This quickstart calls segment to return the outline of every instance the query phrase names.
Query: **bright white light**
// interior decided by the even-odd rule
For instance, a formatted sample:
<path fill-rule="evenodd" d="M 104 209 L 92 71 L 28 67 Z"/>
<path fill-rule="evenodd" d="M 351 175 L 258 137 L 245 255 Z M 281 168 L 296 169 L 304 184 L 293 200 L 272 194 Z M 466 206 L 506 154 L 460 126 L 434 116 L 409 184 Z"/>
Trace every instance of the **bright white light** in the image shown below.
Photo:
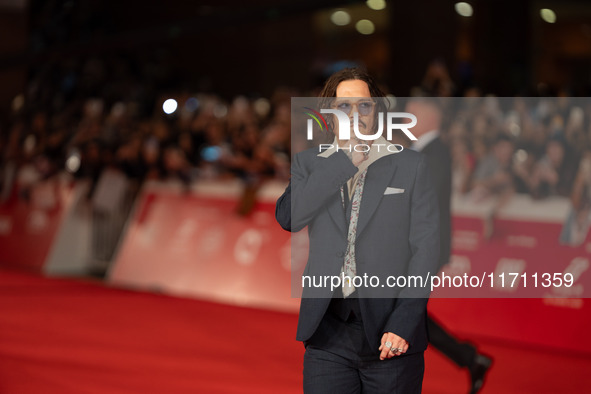
<path fill-rule="evenodd" d="M 386 9 L 386 1 L 384 0 L 367 0 L 366 3 L 368 7 L 374 10 L 383 10 L 385 7 Z"/>
<path fill-rule="evenodd" d="M 162 109 L 163 107 L 163 111 L 167 114 L 171 114 L 175 112 L 177 108 L 178 105 L 176 100 L 172 99 L 167 99 L 163 104 Z"/>
<path fill-rule="evenodd" d="M 528 157 L 528 154 L 525 150 L 521 149 L 520 149 L 515 152 L 515 158 L 520 162 L 524 162 L 526 161 Z"/>
<path fill-rule="evenodd" d="M 359 20 L 356 24 L 356 28 L 358 32 L 365 35 L 369 35 L 375 32 L 375 27 L 372 21 L 365 19 L 361 19 L 363 20 Z"/>
<path fill-rule="evenodd" d="M 348 12 L 342 10 L 338 10 L 333 13 L 330 18 L 331 20 L 335 25 L 342 26 L 349 24 L 351 20 L 351 18 Z"/>
<path fill-rule="evenodd" d="M 271 107 L 269 102 L 270 101 L 265 98 L 258 98 L 253 104 L 254 111 L 261 117 L 265 117 L 269 114 Z"/>
<path fill-rule="evenodd" d="M 518 137 L 521 133 L 521 129 L 518 123 L 512 122 L 511 122 L 508 127 L 509 131 L 513 136 Z"/>
<path fill-rule="evenodd" d="M 67 159 L 65 164 L 66 170 L 70 172 L 70 173 L 74 173 L 77 172 L 80 167 L 81 161 L 80 157 L 80 153 L 76 150 L 75 149 Z"/>
<path fill-rule="evenodd" d="M 540 15 L 543 20 L 548 23 L 555 23 L 556 21 L 556 15 L 554 11 L 550 9 L 541 9 L 540 11 Z"/>
<path fill-rule="evenodd" d="M 455 4 L 455 9 L 458 14 L 465 17 L 469 17 L 473 15 L 473 9 L 471 5 L 469 3 L 465 2 L 459 2 Z"/>

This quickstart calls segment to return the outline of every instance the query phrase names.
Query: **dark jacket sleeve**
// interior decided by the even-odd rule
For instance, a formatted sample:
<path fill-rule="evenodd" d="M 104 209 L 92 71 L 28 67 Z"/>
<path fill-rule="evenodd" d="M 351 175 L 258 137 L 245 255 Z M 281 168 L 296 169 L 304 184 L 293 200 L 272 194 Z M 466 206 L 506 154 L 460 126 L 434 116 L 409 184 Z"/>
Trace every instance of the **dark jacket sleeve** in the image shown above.
<path fill-rule="evenodd" d="M 303 158 L 301 154 L 295 155 L 292 162 L 290 182 L 285 191 L 279 198 L 276 205 L 276 219 L 283 229 L 294 232 L 299 231 L 309 224 L 321 207 L 325 205 L 328 200 L 340 191 L 340 187 L 356 174 L 357 169 L 342 151 L 336 152 L 326 158 L 315 158 L 309 155 L 315 152 L 305 151 L 308 156 Z"/>
<path fill-rule="evenodd" d="M 440 211 L 440 254 L 438 270 L 448 263 L 451 255 L 451 206 L 451 159 L 449 151 L 447 147 L 440 139 L 436 139 L 433 143 L 427 146 L 424 151 L 427 163 L 427 167 L 430 172 L 431 178 L 434 183 Z"/>
<path fill-rule="evenodd" d="M 279 198 L 276 204 L 275 215 L 277 221 L 283 229 L 287 231 L 291 231 L 291 180 L 284 192 Z"/>

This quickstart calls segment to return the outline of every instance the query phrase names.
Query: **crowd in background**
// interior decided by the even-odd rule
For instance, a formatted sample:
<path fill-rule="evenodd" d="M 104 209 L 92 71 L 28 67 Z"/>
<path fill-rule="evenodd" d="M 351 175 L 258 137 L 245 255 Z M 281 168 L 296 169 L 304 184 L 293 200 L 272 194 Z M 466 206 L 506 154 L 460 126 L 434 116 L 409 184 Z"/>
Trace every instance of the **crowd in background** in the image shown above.
<path fill-rule="evenodd" d="M 117 57 L 107 60 L 92 58 L 80 64 L 65 63 L 60 67 L 44 69 L 32 76 L 25 92 L 14 100 L 11 117 L 1 124 L 0 140 L 1 162 L 0 183 L 3 201 L 15 194 L 25 199 L 35 183 L 67 170 L 77 178 L 86 178 L 96 182 L 105 168 L 116 169 L 138 184 L 148 180 L 177 180 L 188 186 L 205 178 L 239 178 L 248 186 L 255 187 L 270 178 L 288 180 L 290 155 L 290 97 L 302 93 L 279 88 L 271 98 L 239 96 L 227 101 L 212 94 L 194 94 L 182 91 L 168 92 L 158 91 L 158 75 L 148 63 L 139 68 Z M 453 156 L 454 192 L 480 199 L 492 195 L 529 194 L 536 199 L 552 196 L 572 197 L 575 206 L 589 205 L 591 193 L 591 104 L 588 100 L 563 97 L 547 98 L 518 98 L 476 97 L 481 92 L 466 90 L 464 97 L 446 98 L 442 101 L 445 122 L 441 130 L 449 145 Z M 440 65 L 430 67 L 423 82 L 412 94 L 447 96 L 453 94 L 453 84 Z M 168 97 L 176 100 L 178 107 L 172 114 L 164 113 L 162 105 Z"/>
<path fill-rule="evenodd" d="M 445 133 L 451 149 L 453 160 L 455 191 L 461 194 L 469 193 L 481 197 L 492 194 L 500 194 L 510 191 L 529 194 L 535 199 L 556 196 L 570 197 L 577 177 L 577 171 L 591 153 L 591 125 L 588 114 L 591 114 L 591 100 L 575 98 L 508 98 L 486 97 L 482 98 L 468 98 L 450 103 L 458 108 L 446 112 L 447 118 Z"/>
<path fill-rule="evenodd" d="M 96 183 L 105 168 L 116 169 L 125 174 L 127 178 L 140 184 L 147 180 L 177 180 L 188 186 L 199 179 L 237 177 L 249 185 L 255 185 L 271 177 L 289 178 L 290 92 L 279 89 L 270 99 L 239 97 L 227 102 L 212 94 L 192 94 L 178 91 L 168 94 L 158 91 L 158 77 L 151 74 L 150 68 L 134 69 L 120 59 L 101 60 L 94 58 L 78 66 L 67 64 L 55 69 L 46 69 L 33 77 L 25 93 L 14 99 L 11 118 L 0 124 L 0 145 L 2 169 L 0 179 L 4 200 L 15 194 L 25 200 L 34 184 L 66 170 L 76 178 L 86 178 Z M 171 98 L 178 102 L 178 108 L 168 115 L 163 109 L 164 101 Z"/>

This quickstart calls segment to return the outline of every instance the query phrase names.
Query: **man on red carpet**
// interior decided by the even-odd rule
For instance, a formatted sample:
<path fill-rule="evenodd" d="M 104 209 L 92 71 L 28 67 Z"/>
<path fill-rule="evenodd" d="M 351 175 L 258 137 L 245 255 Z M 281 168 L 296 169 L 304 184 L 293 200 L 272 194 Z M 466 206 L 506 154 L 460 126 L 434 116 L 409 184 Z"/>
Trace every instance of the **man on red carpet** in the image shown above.
<path fill-rule="evenodd" d="M 304 272 L 305 276 L 354 278 L 366 275 L 379 278 L 383 285 L 389 277 L 425 277 L 435 273 L 439 255 L 439 219 L 438 204 L 423 156 L 413 151 L 399 149 L 382 137 L 375 139 L 363 138 L 365 145 L 372 147 L 369 151 L 351 148 L 360 144 L 358 138 L 344 139 L 334 126 L 336 118 L 328 116 L 329 127 L 335 134 L 334 142 L 323 149 L 313 148 L 297 154 L 293 158 L 290 184 L 277 202 L 276 217 L 283 229 L 295 232 L 307 227 L 310 241 L 309 259 Z M 424 368 L 423 353 L 427 346 L 426 307 L 429 290 L 419 286 L 378 286 L 374 288 L 345 280 L 342 285 L 332 289 L 328 287 L 303 287 L 297 336 L 306 346 L 304 361 L 304 393 L 421 393 Z M 383 94 L 369 75 L 360 69 L 343 69 L 328 79 L 320 95 L 330 108 L 346 114 L 364 136 L 375 135 L 379 115 L 385 112 L 386 106 Z"/>

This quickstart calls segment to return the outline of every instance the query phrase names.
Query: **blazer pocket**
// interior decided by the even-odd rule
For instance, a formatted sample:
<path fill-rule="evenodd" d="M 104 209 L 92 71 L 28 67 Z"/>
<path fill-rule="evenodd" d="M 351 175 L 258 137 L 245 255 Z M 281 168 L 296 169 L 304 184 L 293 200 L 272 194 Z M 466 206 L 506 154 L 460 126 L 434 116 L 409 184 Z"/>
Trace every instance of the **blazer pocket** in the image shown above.
<path fill-rule="evenodd" d="M 398 188 L 392 187 L 387 187 L 384 193 L 384 195 L 387 195 L 400 194 L 405 192 L 405 189 Z"/>

